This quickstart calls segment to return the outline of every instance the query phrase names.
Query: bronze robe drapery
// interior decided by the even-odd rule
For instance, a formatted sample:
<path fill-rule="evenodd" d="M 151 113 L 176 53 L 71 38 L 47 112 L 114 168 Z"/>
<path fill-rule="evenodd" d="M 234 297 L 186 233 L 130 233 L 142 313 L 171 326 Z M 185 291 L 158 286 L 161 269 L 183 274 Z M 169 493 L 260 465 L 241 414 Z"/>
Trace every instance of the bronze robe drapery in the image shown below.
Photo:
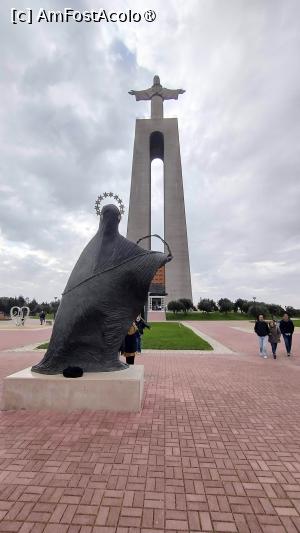
<path fill-rule="evenodd" d="M 32 367 L 32 371 L 47 374 L 58 374 L 70 366 L 79 366 L 86 372 L 98 372 L 118 370 L 127 368 L 127 364 L 119 361 L 119 349 L 130 325 L 141 311 L 146 300 L 150 284 L 158 268 L 170 260 L 171 256 L 163 253 L 145 250 L 119 234 L 118 229 L 120 213 L 116 206 L 108 205 L 103 208 L 98 231 L 82 252 L 71 274 L 63 295 L 56 317 L 48 349 L 42 360 Z"/>

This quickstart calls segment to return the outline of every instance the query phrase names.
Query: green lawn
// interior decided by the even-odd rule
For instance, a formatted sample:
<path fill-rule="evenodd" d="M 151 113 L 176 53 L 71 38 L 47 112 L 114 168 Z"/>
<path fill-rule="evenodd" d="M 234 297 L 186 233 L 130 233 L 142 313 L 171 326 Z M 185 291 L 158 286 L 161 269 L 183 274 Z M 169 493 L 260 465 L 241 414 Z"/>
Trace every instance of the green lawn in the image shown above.
<path fill-rule="evenodd" d="M 47 343 L 44 343 L 36 347 L 38 348 L 35 349 L 44 349 L 46 350 L 48 348 L 49 342 L 45 342 Z"/>
<path fill-rule="evenodd" d="M 186 350 L 211 350 L 213 349 L 210 344 L 205 341 L 188 328 L 178 323 L 169 323 L 164 322 L 160 323 L 151 323 L 151 330 L 146 329 L 142 341 L 143 349 Z M 47 349 L 48 345 L 48 342 L 38 346 L 38 349 Z"/>
<path fill-rule="evenodd" d="M 150 331 L 146 329 L 142 341 L 144 349 L 159 349 L 182 350 L 212 350 L 212 346 L 188 328 L 178 323 L 169 323 L 163 322 L 161 323 L 151 323 L 151 329 Z"/>
<path fill-rule="evenodd" d="M 190 312 L 186 313 L 178 312 L 180 313 L 166 312 L 166 319 L 171 321 L 173 320 L 177 321 L 186 320 L 197 320 L 195 321 L 204 320 L 249 320 L 248 316 L 244 314 L 232 312 L 226 313 L 221 313 L 219 311 L 207 313 L 203 312 Z"/>
<path fill-rule="evenodd" d="M 300 319 L 292 319 L 293 322 L 295 327 L 300 327 Z"/>

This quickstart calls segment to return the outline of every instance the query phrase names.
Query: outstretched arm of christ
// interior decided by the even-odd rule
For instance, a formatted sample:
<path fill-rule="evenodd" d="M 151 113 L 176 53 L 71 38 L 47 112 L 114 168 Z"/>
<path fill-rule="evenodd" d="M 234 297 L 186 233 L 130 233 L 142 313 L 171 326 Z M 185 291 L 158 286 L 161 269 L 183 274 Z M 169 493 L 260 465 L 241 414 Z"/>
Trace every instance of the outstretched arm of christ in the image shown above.
<path fill-rule="evenodd" d="M 161 95 L 164 101 L 165 100 L 173 99 L 177 100 L 179 94 L 183 94 L 185 91 L 186 90 L 180 89 L 175 90 L 163 88 L 162 95 Z"/>
<path fill-rule="evenodd" d="M 129 91 L 130 96 L 131 95 L 134 95 L 136 99 L 136 101 L 143 100 L 150 100 L 152 96 L 151 89 L 150 87 L 149 89 L 145 90 L 137 91 L 133 90 Z"/>

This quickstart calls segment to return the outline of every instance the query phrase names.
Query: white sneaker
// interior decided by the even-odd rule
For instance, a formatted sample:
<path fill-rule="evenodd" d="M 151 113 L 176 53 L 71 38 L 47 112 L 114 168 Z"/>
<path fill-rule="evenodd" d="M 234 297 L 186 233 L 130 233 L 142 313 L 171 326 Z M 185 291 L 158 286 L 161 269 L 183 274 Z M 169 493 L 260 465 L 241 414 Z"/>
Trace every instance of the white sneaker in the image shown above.
<path fill-rule="evenodd" d="M 267 355 L 264 355 L 265 360 L 267 357 Z"/>

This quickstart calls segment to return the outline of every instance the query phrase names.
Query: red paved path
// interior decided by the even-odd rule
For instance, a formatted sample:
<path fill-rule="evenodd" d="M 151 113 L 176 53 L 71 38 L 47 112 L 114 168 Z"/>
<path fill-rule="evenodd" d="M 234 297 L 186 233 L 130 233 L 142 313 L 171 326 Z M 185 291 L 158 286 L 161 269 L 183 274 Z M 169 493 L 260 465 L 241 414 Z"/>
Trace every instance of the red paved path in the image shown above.
<path fill-rule="evenodd" d="M 28 345 L 44 341 L 50 338 L 52 328 L 45 328 L 41 327 L 41 330 L 38 331 L 30 329 L 24 329 L 22 330 L 19 328 L 15 330 L 0 330 L 0 350 L 4 350 L 11 349 Z"/>
<path fill-rule="evenodd" d="M 297 359 L 280 357 L 277 361 L 260 359 L 254 355 L 142 356 L 140 362 L 145 365 L 146 376 L 144 405 L 141 414 L 114 414 L 86 411 L 63 414 L 51 412 L 1 412 L 0 419 L 0 531 L 15 531 L 23 533 L 135 533 L 183 532 L 300 533 L 300 370 Z M 9 352 L 0 354 L 0 375 L 4 376 L 39 360 L 41 354 Z M 251 344 L 251 335 L 233 330 L 234 348 L 241 342 Z M 225 344 L 225 337 L 217 324 L 219 340 Z M 212 331 L 210 323 L 205 331 L 211 336 Z"/>
<path fill-rule="evenodd" d="M 212 337 L 234 351 L 239 353 L 250 354 L 258 354 L 258 341 L 257 336 L 253 333 L 248 333 L 235 329 L 235 327 L 244 328 L 251 328 L 253 331 L 254 324 L 242 321 L 239 322 L 235 321 L 230 322 L 218 321 L 204 321 L 202 322 L 190 321 L 189 324 L 200 331 Z M 293 352 L 300 355 L 300 329 L 296 327 L 296 332 L 293 336 Z M 286 353 L 283 340 L 278 346 L 278 353 L 279 357 L 284 357 Z M 270 344 L 268 348 L 269 353 L 271 353 Z"/>

